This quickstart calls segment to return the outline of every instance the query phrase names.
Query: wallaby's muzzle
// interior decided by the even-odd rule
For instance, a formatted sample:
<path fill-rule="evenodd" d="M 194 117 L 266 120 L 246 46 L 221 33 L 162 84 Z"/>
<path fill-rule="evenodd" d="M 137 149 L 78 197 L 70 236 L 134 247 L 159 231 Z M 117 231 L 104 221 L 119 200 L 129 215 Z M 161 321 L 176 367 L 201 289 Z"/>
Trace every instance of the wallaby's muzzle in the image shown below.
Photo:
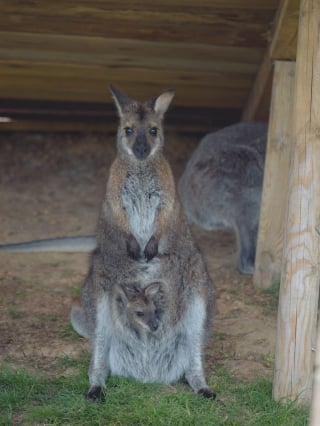
<path fill-rule="evenodd" d="M 132 148 L 132 150 L 136 158 L 140 160 L 143 160 L 147 158 L 151 150 L 150 146 L 147 142 L 145 138 L 141 138 L 143 139 L 137 138 Z"/>

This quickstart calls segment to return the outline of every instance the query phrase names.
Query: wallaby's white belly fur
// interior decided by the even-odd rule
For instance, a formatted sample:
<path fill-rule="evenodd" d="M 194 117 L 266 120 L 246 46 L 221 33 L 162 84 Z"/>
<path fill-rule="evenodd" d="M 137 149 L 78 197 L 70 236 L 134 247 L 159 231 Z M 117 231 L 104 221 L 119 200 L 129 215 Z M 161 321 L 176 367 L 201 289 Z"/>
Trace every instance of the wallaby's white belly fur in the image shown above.
<path fill-rule="evenodd" d="M 111 374 L 126 377 L 132 377 L 142 382 L 158 382 L 166 384 L 174 383 L 184 376 L 184 373 L 190 369 L 196 358 L 201 364 L 201 354 L 199 350 L 201 346 L 197 340 L 202 338 L 205 316 L 205 309 L 204 302 L 199 296 L 193 299 L 183 317 L 178 323 L 172 326 L 168 324 L 164 325 L 154 334 L 143 333 L 138 336 L 131 330 L 112 317 L 107 294 L 104 301 L 99 303 L 98 315 L 104 324 L 109 325 L 105 331 L 108 336 L 107 358 Z"/>
<path fill-rule="evenodd" d="M 132 174 L 130 175 L 125 184 L 122 191 L 122 201 L 128 216 L 128 222 L 131 233 L 133 234 L 143 250 L 155 231 L 155 223 L 157 215 L 157 211 L 160 204 L 160 197 L 161 195 L 154 179 L 152 178 L 148 180 L 144 177 Z M 141 185 L 143 181 L 145 185 Z"/>

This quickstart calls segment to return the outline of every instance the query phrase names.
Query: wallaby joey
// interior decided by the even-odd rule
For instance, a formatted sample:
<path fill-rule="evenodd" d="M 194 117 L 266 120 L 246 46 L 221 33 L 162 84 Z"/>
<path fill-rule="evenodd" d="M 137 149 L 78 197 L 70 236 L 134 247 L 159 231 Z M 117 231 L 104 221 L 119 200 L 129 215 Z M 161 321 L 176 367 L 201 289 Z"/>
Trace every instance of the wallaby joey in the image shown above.
<path fill-rule="evenodd" d="M 131 329 L 138 334 L 142 332 L 152 333 L 158 330 L 161 311 L 161 309 L 156 307 L 155 297 L 158 293 L 160 287 L 160 283 L 153 283 L 144 288 L 140 288 L 135 285 L 128 285 L 122 286 L 123 291 L 123 295 L 119 294 L 116 300 L 118 307 L 119 317 L 122 313 L 125 317 L 125 324 L 126 328 Z"/>
<path fill-rule="evenodd" d="M 234 230 L 236 234 L 239 255 L 238 262 L 238 268 L 240 272 L 250 274 L 254 273 L 254 267 L 262 188 L 267 131 L 267 124 L 258 122 L 242 122 L 206 135 L 201 141 L 189 161 L 178 185 L 179 194 L 188 220 L 190 224 L 194 223 L 208 230 L 230 228 Z"/>
<path fill-rule="evenodd" d="M 117 286 L 112 289 L 111 304 L 111 319 L 112 327 L 117 335 L 127 336 L 127 340 L 130 339 L 130 335 L 139 336 L 141 339 L 143 334 L 156 332 L 159 326 L 162 313 L 160 290 L 161 283 L 156 282 L 150 284 L 143 288 L 140 288 L 138 283 L 134 283 Z M 71 321 L 73 326 L 78 333 L 87 339 L 91 340 L 90 332 L 87 328 L 87 324 L 83 308 L 82 308 L 78 299 L 75 299 L 72 307 L 71 316 Z"/>
<path fill-rule="evenodd" d="M 132 377 L 143 382 L 159 382 L 171 384 L 185 377 L 194 391 L 212 399 L 216 395 L 207 386 L 204 375 L 203 358 L 203 349 L 210 331 L 215 302 L 215 292 L 201 255 L 193 241 L 177 195 L 171 169 L 162 152 L 164 142 L 163 129 L 163 117 L 174 95 L 173 90 L 167 90 L 154 99 L 143 104 L 131 99 L 114 87 L 109 86 L 120 116 L 120 122 L 117 135 L 117 155 L 110 169 L 106 187 L 106 193 L 97 229 L 97 247 L 92 253 L 91 266 L 82 290 L 81 308 L 74 306 L 70 317 L 77 332 L 91 340 L 92 354 L 89 372 L 90 387 L 87 398 L 93 401 L 101 400 L 105 393 L 105 380 L 108 374 Z M 136 283 L 134 289 L 125 286 L 131 282 Z M 146 315 L 139 317 L 139 311 Z"/>

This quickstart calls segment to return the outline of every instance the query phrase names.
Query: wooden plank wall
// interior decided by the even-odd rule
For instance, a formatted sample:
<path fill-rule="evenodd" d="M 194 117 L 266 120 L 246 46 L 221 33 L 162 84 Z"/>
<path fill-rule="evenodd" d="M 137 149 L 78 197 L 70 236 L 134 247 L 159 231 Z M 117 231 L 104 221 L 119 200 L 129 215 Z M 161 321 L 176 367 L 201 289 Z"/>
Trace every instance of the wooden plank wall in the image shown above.
<path fill-rule="evenodd" d="M 133 2 L 129 0 L 119 1 L 84 0 L 40 1 L 23 2 L 16 0 L 0 1 L 0 89 L 3 99 L 22 101 L 90 102 L 111 103 L 107 88 L 108 83 L 112 82 L 133 97 L 146 99 L 169 87 L 176 88 L 175 106 L 198 108 L 243 109 L 267 44 L 269 26 L 273 19 L 279 0 L 262 0 L 254 4 L 248 0 L 200 0 L 196 2 L 189 0 L 167 0 L 156 3 L 152 0 Z"/>

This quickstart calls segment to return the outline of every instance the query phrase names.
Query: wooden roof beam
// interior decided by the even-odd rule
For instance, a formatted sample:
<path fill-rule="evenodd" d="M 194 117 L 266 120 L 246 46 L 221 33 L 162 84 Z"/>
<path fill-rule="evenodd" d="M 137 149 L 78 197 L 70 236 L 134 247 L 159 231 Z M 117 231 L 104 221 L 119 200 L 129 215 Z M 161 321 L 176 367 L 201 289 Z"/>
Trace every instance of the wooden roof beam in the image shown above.
<path fill-rule="evenodd" d="M 269 115 L 269 109 L 271 94 L 272 80 L 273 70 L 272 64 L 268 50 L 264 57 L 258 72 L 242 114 L 242 120 L 246 121 L 251 120 L 255 120 L 268 121 Z"/>
<path fill-rule="evenodd" d="M 276 16 L 272 39 L 263 59 L 254 84 L 242 113 L 242 120 L 268 120 L 271 95 L 273 68 L 273 60 L 295 60 L 297 45 L 297 38 L 300 0 L 282 0 L 278 10 Z"/>
<path fill-rule="evenodd" d="M 296 60 L 298 27 L 299 23 L 299 12 L 300 0 L 282 0 L 279 7 L 276 18 L 276 23 L 272 39 L 269 50 L 270 57 L 274 60 Z"/>

